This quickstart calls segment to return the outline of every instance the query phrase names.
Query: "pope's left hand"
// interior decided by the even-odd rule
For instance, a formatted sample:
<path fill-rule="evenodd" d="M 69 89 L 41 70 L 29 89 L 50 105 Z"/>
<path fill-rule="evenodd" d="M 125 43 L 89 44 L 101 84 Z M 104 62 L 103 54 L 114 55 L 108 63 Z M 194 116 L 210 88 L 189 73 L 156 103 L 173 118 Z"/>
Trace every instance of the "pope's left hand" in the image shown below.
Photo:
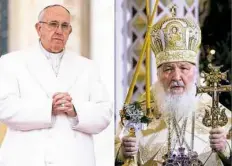
<path fill-rule="evenodd" d="M 211 129 L 210 132 L 210 137 L 209 135 L 210 143 L 210 147 L 217 152 L 223 152 L 226 148 L 226 133 L 224 129 L 222 128 L 213 128 L 215 129 Z"/>

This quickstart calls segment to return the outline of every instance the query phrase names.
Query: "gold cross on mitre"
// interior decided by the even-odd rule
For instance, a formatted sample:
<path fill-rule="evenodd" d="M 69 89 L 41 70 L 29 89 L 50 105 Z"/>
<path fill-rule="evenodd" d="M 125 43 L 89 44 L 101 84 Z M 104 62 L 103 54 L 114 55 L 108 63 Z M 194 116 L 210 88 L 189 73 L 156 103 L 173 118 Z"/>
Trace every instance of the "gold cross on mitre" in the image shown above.
<path fill-rule="evenodd" d="M 172 4 L 169 4 L 168 8 L 169 8 L 173 18 L 174 17 L 176 16 L 176 12 L 177 6 L 175 4 L 171 3 Z"/>
<path fill-rule="evenodd" d="M 206 113 L 203 119 L 203 123 L 205 126 L 215 128 L 219 126 L 223 126 L 227 124 L 228 120 L 228 119 L 225 113 L 225 109 L 220 110 L 219 105 L 219 94 L 222 92 L 227 92 L 232 91 L 232 86 L 230 85 L 222 85 L 219 83 L 223 80 L 227 81 L 227 71 L 223 73 L 219 71 L 222 66 L 213 66 L 212 63 L 211 64 L 213 54 L 215 54 L 215 50 L 210 50 L 209 55 L 207 55 L 211 58 L 209 59 L 210 63 L 208 65 L 209 71 L 210 69 L 209 73 L 203 72 L 205 81 L 207 85 L 208 86 L 198 86 L 197 89 L 197 93 L 211 93 L 212 95 L 212 103 L 211 112 L 210 114 L 208 110 L 206 110 Z"/>

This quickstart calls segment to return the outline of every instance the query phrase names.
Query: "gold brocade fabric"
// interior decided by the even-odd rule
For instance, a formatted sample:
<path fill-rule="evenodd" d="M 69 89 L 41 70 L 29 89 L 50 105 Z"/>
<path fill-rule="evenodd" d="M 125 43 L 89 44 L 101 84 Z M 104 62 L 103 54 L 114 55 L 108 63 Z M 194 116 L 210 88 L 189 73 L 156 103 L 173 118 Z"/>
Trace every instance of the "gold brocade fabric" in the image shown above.
<path fill-rule="evenodd" d="M 162 157 L 167 151 L 167 141 L 168 135 L 167 124 L 165 119 L 162 115 L 159 119 L 154 118 L 152 122 L 149 125 L 146 130 L 143 130 L 136 134 L 139 141 L 139 151 L 137 156 L 139 165 L 144 166 L 161 166 L 163 161 Z M 211 97 L 205 94 L 204 94 L 199 98 L 198 108 L 195 113 L 195 124 L 194 145 L 194 149 L 198 154 L 200 160 L 204 163 L 209 156 L 209 158 L 204 166 L 223 166 L 219 158 L 215 152 L 210 157 L 211 149 L 209 143 L 209 132 L 211 128 L 205 127 L 202 123 L 202 119 L 205 113 L 204 109 L 211 105 Z M 124 160 L 121 149 L 119 148 L 121 145 L 120 137 L 124 135 L 122 130 L 123 128 L 121 124 L 117 131 L 115 146 L 116 146 L 116 152 L 115 154 L 116 160 Z M 191 116 L 188 121 L 186 129 L 185 138 L 189 145 L 191 141 L 191 129 L 192 121 Z M 229 110 L 226 110 L 226 113 L 229 119 L 229 121 L 226 126 L 224 126 L 225 130 L 228 131 L 231 125 L 231 114 Z M 159 113 L 155 102 L 154 101 L 151 107 L 153 108 L 154 114 L 158 115 Z M 155 96 L 151 91 L 151 100 L 155 101 Z M 175 136 L 173 135 L 172 139 L 175 140 Z M 145 98 L 145 94 L 141 99 Z"/>

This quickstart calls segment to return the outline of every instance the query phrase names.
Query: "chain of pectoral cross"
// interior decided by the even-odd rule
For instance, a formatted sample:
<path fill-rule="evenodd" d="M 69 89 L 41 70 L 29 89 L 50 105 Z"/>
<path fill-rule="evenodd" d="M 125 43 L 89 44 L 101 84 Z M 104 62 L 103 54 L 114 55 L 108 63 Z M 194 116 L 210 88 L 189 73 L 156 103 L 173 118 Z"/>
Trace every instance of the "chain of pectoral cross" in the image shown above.
<path fill-rule="evenodd" d="M 171 152 L 174 148 L 175 150 L 175 148 L 177 141 L 178 141 L 181 148 L 184 143 L 188 150 L 189 151 L 191 151 L 191 149 L 187 142 L 185 138 L 185 134 L 187 122 L 188 118 L 185 118 L 183 123 L 181 127 L 179 125 L 174 116 L 170 116 L 168 119 L 168 152 Z M 178 140 L 174 142 L 173 146 L 172 144 L 171 146 L 171 141 L 172 143 L 171 139 L 172 133 L 171 124 L 174 124 L 173 125 L 173 129 L 175 132 Z M 172 121 L 172 123 L 170 122 Z"/>
<path fill-rule="evenodd" d="M 180 147 L 184 146 L 183 145 L 184 143 L 187 148 L 189 152 L 191 149 L 187 142 L 185 138 L 186 127 L 188 118 L 185 118 L 183 123 L 181 127 L 179 125 L 175 117 L 173 119 L 173 126 L 175 130 L 176 134 Z M 173 147 L 174 149 L 175 147 L 175 146 L 177 142 L 176 141 Z"/>
<path fill-rule="evenodd" d="M 223 80 L 227 80 L 227 71 L 223 73 L 219 71 L 221 67 L 214 66 L 210 63 L 208 66 L 208 67 L 210 70 L 209 74 L 204 72 L 205 76 L 205 80 L 208 85 L 209 86 L 201 86 L 197 87 L 197 93 L 211 93 L 212 95 L 212 100 L 211 115 L 207 109 L 206 112 L 206 113 L 203 119 L 203 123 L 205 126 L 215 128 L 219 126 L 223 126 L 227 124 L 228 120 L 228 119 L 225 113 L 225 109 L 222 109 L 220 112 L 219 101 L 219 94 L 222 92 L 227 92 L 232 90 L 232 86 L 230 85 L 222 85 L 219 83 Z"/>

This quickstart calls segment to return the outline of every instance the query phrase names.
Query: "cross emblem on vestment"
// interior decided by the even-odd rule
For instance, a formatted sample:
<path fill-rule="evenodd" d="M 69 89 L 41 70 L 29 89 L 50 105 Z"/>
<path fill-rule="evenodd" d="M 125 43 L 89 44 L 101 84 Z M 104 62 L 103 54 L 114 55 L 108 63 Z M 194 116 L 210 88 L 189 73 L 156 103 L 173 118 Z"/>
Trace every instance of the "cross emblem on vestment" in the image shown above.
<path fill-rule="evenodd" d="M 222 92 L 227 92 L 232 91 L 232 86 L 230 85 L 222 85 L 219 83 L 223 80 L 226 80 L 227 82 L 227 71 L 223 73 L 221 72 L 220 71 L 221 66 L 213 66 L 210 62 L 208 66 L 208 67 L 210 71 L 209 73 L 203 72 L 205 81 L 207 84 L 207 86 L 201 86 L 197 87 L 197 94 L 204 93 L 211 93 L 212 95 L 212 101 L 211 112 L 208 111 L 210 110 L 207 110 L 203 119 L 203 123 L 205 126 L 215 128 L 219 126 L 224 126 L 227 124 L 228 120 L 228 119 L 225 113 L 225 108 L 221 110 L 220 111 L 219 102 L 219 94 Z"/>

